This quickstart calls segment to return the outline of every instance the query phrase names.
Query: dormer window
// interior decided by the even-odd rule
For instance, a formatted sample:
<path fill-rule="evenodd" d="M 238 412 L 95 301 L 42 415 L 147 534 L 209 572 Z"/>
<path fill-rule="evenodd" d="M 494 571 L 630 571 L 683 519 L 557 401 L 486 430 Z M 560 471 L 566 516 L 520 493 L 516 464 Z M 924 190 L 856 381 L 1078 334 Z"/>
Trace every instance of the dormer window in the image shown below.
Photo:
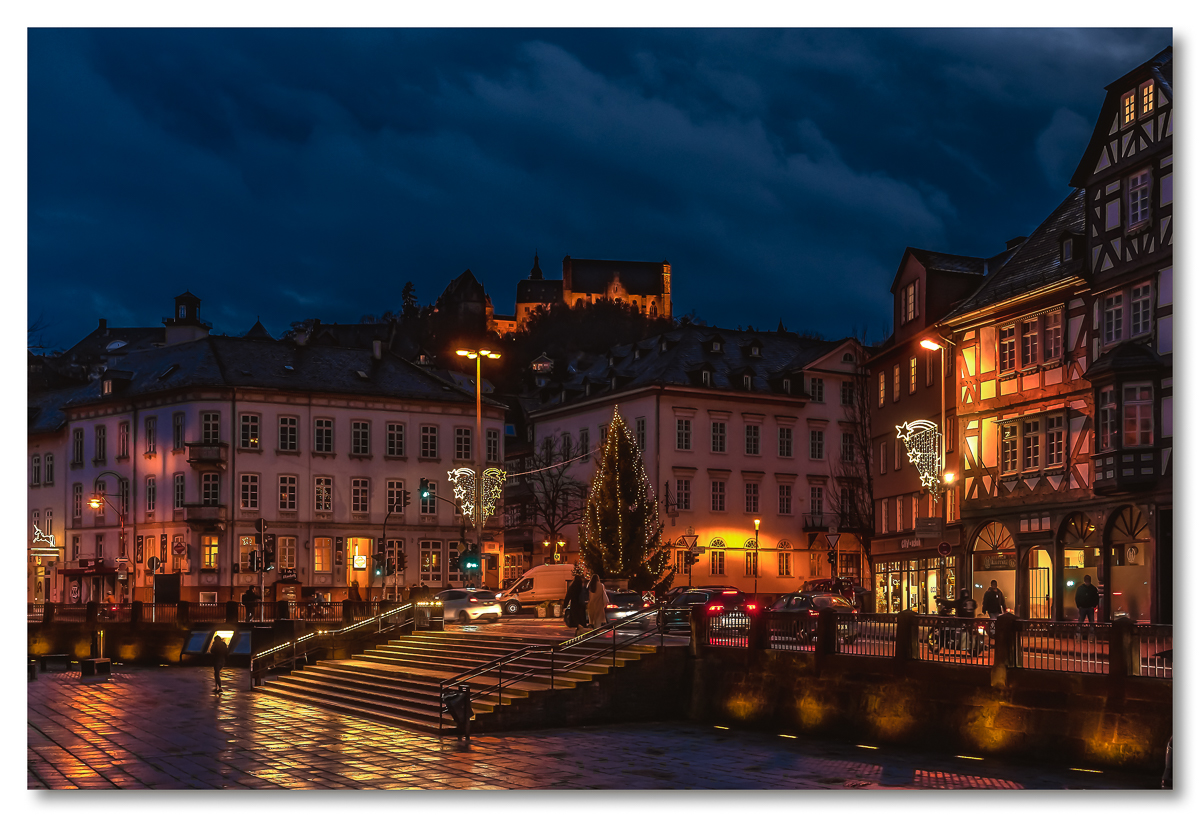
<path fill-rule="evenodd" d="M 1121 126 L 1125 127 L 1133 123 L 1136 118 L 1136 92 L 1132 90 L 1122 96 L 1121 105 Z"/>
<path fill-rule="evenodd" d="M 584 391 L 585 397 L 590 395 L 590 383 L 584 383 Z M 564 401 L 565 399 L 565 391 L 564 393 Z"/>
<path fill-rule="evenodd" d="M 634 359 L 636 360 L 640 359 L 641 352 L 640 348 L 634 350 Z"/>
<path fill-rule="evenodd" d="M 746 374 L 743 378 L 744 387 L 748 390 L 750 390 L 752 386 L 752 379 L 751 375 Z"/>
<path fill-rule="evenodd" d="M 112 380 L 108 379 L 102 381 L 102 395 L 111 395 L 113 391 L 113 385 Z"/>
<path fill-rule="evenodd" d="M 1155 105 L 1155 88 L 1154 81 L 1151 80 L 1144 83 L 1140 86 L 1139 93 L 1140 102 L 1139 109 L 1139 116 L 1144 117 L 1153 112 Z"/>
<path fill-rule="evenodd" d="M 186 308 L 183 304 L 178 307 L 178 318 L 183 319 L 186 315 Z"/>
<path fill-rule="evenodd" d="M 901 323 L 905 324 L 913 320 L 919 316 L 918 293 L 918 281 L 912 281 L 901 289 Z"/>
<path fill-rule="evenodd" d="M 1063 240 L 1061 250 L 1061 260 L 1063 264 L 1073 260 L 1073 249 L 1074 243 L 1072 239 L 1068 238 Z"/>
<path fill-rule="evenodd" d="M 750 356 L 756 358 L 760 357 L 761 348 L 757 345 L 752 345 L 750 348 Z"/>
<path fill-rule="evenodd" d="M 711 386 L 711 374 L 709 371 L 705 370 L 701 372 L 701 377 L 702 385 L 707 386 Z"/>
<path fill-rule="evenodd" d="M 789 378 L 785 378 L 782 382 L 782 386 L 784 393 L 789 394 L 791 393 L 791 382 Z"/>
<path fill-rule="evenodd" d="M 721 345 L 720 341 L 712 341 L 712 352 L 721 352 Z"/>
<path fill-rule="evenodd" d="M 667 342 L 668 341 L 664 340 L 660 343 L 660 352 L 666 353 L 667 349 Z"/>
<path fill-rule="evenodd" d="M 843 353 L 842 362 L 851 363 L 855 363 L 855 356 L 850 352 Z"/>

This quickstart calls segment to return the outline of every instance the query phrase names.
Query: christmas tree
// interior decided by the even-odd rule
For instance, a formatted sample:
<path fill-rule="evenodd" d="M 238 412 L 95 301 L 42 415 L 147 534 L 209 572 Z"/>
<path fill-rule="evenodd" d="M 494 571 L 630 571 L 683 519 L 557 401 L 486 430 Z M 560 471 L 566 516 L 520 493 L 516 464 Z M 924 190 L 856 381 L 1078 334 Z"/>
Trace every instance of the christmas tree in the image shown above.
<path fill-rule="evenodd" d="M 657 503 L 645 470 L 640 450 L 618 411 L 615 407 L 603 449 L 591 486 L 580 536 L 580 560 L 602 579 L 627 579 L 631 589 L 646 590 L 668 582 L 669 550 L 660 539 L 663 527 L 659 521 Z"/>

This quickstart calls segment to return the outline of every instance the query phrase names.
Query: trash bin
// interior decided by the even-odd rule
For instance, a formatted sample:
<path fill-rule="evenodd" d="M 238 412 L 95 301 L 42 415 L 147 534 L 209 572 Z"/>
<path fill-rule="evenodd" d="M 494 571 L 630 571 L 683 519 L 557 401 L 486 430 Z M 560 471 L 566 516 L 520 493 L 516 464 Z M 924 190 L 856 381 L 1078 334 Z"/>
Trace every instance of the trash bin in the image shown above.
<path fill-rule="evenodd" d="M 552 606 L 552 618 L 558 618 L 562 617 L 562 606 L 561 602 L 555 602 Z"/>
<path fill-rule="evenodd" d="M 542 603 L 536 606 L 536 614 L 538 618 L 546 618 L 547 614 L 547 608 L 546 603 Z"/>

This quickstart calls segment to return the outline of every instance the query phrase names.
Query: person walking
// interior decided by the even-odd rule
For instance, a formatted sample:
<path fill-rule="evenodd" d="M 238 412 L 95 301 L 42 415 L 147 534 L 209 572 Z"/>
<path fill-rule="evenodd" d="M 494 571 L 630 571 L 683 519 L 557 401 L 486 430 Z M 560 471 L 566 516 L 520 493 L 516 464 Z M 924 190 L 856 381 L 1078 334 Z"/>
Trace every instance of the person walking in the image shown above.
<path fill-rule="evenodd" d="M 601 627 L 606 623 L 606 611 L 608 603 L 608 596 L 603 583 L 598 575 L 594 574 L 588 586 L 588 593 L 587 608 L 590 628 L 595 629 Z"/>
<path fill-rule="evenodd" d="M 982 608 L 984 613 L 995 619 L 1006 611 L 1005 597 L 999 588 L 996 580 L 992 580 L 989 590 L 984 595 Z"/>
<path fill-rule="evenodd" d="M 587 596 L 582 575 L 576 574 L 566 593 L 565 601 L 567 606 L 566 611 L 565 622 L 568 627 L 574 628 L 576 635 L 582 634 L 587 624 Z"/>
<path fill-rule="evenodd" d="M 260 599 L 254 587 L 249 587 L 241 598 L 242 603 L 245 609 L 246 622 L 250 622 L 253 618 L 253 614 L 255 610 L 255 603 Z"/>
<path fill-rule="evenodd" d="M 359 581 L 353 580 L 348 591 L 347 600 L 350 609 L 353 614 L 357 614 L 361 604 L 362 600 L 359 588 Z"/>
<path fill-rule="evenodd" d="M 213 656 L 214 679 L 215 685 L 214 692 L 223 692 L 221 676 L 221 672 L 225 664 L 229 649 L 228 646 L 221 636 L 218 635 L 214 637 L 210 651 Z"/>
<path fill-rule="evenodd" d="M 1098 590 L 1091 582 L 1091 575 L 1085 575 L 1082 584 L 1076 589 L 1075 601 L 1078 612 L 1079 628 L 1077 639 L 1082 636 L 1083 626 L 1085 619 L 1089 622 L 1089 639 L 1094 640 L 1095 636 L 1095 613 L 1100 601 Z"/>

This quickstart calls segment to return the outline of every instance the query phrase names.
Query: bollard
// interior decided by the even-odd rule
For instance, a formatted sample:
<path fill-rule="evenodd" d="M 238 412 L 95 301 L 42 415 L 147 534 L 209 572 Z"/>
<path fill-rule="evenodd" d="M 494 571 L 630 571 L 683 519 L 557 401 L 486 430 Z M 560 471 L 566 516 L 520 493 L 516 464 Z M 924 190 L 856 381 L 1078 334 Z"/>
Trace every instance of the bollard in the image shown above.
<path fill-rule="evenodd" d="M 919 632 L 917 625 L 917 614 L 909 610 L 904 610 L 897 613 L 895 656 L 895 660 L 901 664 L 909 661 L 919 654 L 916 643 Z"/>
<path fill-rule="evenodd" d="M 1140 675 L 1141 666 L 1136 628 L 1133 621 L 1125 616 L 1115 619 L 1110 630 L 1109 655 L 1109 675 L 1122 677 Z"/>
<path fill-rule="evenodd" d="M 1018 665 L 1018 634 L 1021 623 L 1013 613 L 1005 613 L 998 616 L 995 622 L 995 637 L 993 647 L 993 665 L 991 671 L 991 687 L 996 688 L 1002 688 L 1007 685 L 1008 671 Z"/>
<path fill-rule="evenodd" d="M 690 650 L 692 657 L 701 657 L 707 645 L 707 616 L 704 604 L 693 605 L 690 611 L 689 623 L 691 631 Z"/>
<path fill-rule="evenodd" d="M 141 601 L 133 601 L 130 606 L 130 625 L 135 626 L 141 624 L 143 620 L 144 610 L 144 603 Z"/>
<path fill-rule="evenodd" d="M 469 686 L 465 684 L 459 684 L 455 690 L 444 693 L 443 702 L 446 709 L 451 715 L 457 727 L 459 740 L 470 741 L 470 724 L 472 716 L 472 711 Z"/>

